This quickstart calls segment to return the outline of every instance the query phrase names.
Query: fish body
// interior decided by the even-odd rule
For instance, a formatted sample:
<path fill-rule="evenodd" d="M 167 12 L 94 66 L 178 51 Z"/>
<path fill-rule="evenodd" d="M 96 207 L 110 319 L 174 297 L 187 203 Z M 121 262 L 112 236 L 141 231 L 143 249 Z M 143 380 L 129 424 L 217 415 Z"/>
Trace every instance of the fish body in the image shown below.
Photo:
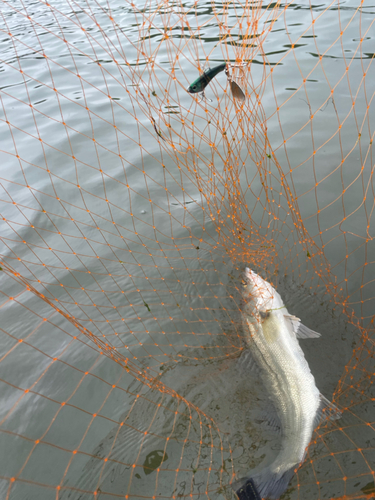
<path fill-rule="evenodd" d="M 252 361 L 258 371 L 277 413 L 282 440 L 280 452 L 272 463 L 258 472 L 251 472 L 248 476 L 233 482 L 232 486 L 240 500 L 253 500 L 261 498 L 278 499 L 286 489 L 295 471 L 304 460 L 307 448 L 315 428 L 322 421 L 322 411 L 324 407 L 332 419 L 340 417 L 340 412 L 320 394 L 297 338 L 319 337 L 319 334 L 303 326 L 297 317 L 290 315 L 277 291 L 259 276 L 247 268 L 245 272 L 243 293 L 244 305 L 242 315 L 246 343 L 250 349 Z M 248 491 L 255 492 L 251 496 Z"/>
<path fill-rule="evenodd" d="M 206 87 L 215 76 L 219 73 L 225 70 L 227 63 L 224 62 L 219 65 L 212 68 L 206 69 L 201 76 L 194 81 L 187 89 L 189 93 L 198 93 L 203 92 Z"/>

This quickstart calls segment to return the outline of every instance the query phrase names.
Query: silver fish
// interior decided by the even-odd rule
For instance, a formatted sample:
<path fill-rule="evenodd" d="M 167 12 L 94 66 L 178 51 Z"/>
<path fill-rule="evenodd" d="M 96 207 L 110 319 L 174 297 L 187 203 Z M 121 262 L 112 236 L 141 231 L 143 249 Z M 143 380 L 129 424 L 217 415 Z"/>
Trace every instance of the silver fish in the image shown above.
<path fill-rule="evenodd" d="M 294 316 L 290 315 L 277 291 L 257 274 L 246 267 L 244 278 L 242 318 L 246 342 L 251 352 L 251 363 L 258 372 L 274 406 L 279 420 L 278 425 L 282 436 L 281 449 L 273 462 L 260 470 L 256 469 L 248 475 L 230 484 L 240 499 L 259 500 L 263 498 L 277 500 L 286 489 L 295 472 L 305 459 L 306 451 L 315 428 L 326 418 L 336 419 L 341 417 L 340 411 L 321 394 L 315 384 L 315 380 L 299 345 L 298 338 L 318 338 L 320 334 L 307 328 Z"/>

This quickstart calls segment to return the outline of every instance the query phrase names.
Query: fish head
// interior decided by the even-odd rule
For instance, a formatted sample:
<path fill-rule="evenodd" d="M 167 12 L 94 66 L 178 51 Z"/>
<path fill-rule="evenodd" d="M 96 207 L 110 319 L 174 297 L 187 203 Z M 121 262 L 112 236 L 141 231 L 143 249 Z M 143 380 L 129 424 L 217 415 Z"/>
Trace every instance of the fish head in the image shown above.
<path fill-rule="evenodd" d="M 246 268 L 243 277 L 244 288 L 243 289 L 242 295 L 245 302 L 252 310 L 253 314 L 258 314 L 261 319 L 265 319 L 271 310 L 275 309 L 278 303 L 279 295 L 270 283 L 264 280 L 257 274 L 248 268 Z"/>
<path fill-rule="evenodd" d="M 192 94 L 196 93 L 201 92 L 204 90 L 199 82 L 200 81 L 195 81 L 188 87 L 187 91 Z"/>

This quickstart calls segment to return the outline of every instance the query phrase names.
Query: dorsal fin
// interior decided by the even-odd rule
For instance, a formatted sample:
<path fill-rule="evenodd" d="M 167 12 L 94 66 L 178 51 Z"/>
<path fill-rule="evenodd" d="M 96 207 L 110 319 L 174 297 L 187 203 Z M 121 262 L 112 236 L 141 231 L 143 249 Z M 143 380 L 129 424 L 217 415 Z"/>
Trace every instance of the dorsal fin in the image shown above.
<path fill-rule="evenodd" d="M 320 338 L 321 334 L 310 329 L 301 323 L 301 320 L 295 316 L 291 315 L 284 315 L 285 320 L 289 328 L 293 331 L 297 338 L 305 339 L 308 338 Z"/>
<path fill-rule="evenodd" d="M 327 420 L 336 420 L 342 417 L 342 413 L 337 407 L 321 394 L 320 395 L 320 404 L 315 417 L 314 422 L 314 427 L 316 427 Z"/>

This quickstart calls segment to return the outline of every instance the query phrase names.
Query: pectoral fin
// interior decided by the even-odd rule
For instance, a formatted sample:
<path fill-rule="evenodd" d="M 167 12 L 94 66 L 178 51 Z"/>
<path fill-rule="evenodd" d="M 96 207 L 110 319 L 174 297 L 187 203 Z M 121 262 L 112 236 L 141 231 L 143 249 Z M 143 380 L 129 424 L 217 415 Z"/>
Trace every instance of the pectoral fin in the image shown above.
<path fill-rule="evenodd" d="M 290 315 L 284 315 L 284 317 L 289 329 L 295 334 L 297 338 L 305 339 L 308 338 L 320 338 L 321 334 L 312 330 L 308 328 L 302 324 L 300 319 L 294 316 Z"/>

